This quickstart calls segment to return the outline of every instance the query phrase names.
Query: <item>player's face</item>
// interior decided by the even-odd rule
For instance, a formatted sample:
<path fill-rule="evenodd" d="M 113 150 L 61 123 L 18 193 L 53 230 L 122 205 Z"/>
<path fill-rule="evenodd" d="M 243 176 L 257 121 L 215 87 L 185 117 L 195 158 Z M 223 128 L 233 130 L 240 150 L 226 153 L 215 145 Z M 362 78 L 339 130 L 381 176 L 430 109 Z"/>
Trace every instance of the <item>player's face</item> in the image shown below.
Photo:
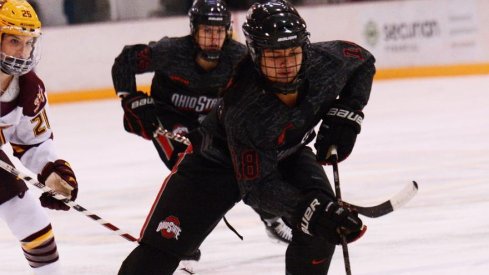
<path fill-rule="evenodd" d="M 29 58 L 34 48 L 35 39 L 33 37 L 18 35 L 5 34 L 1 40 L 1 50 L 4 54 L 18 58 L 26 59 Z"/>
<path fill-rule="evenodd" d="M 196 39 L 201 49 L 205 51 L 220 50 L 225 40 L 226 36 L 226 27 L 222 26 L 199 25 L 198 30 L 196 34 Z"/>
<path fill-rule="evenodd" d="M 261 68 L 262 72 L 269 80 L 273 82 L 288 83 L 292 82 L 296 77 L 301 67 L 303 56 L 303 52 L 302 47 L 292 47 L 294 48 L 280 49 L 264 49 L 261 58 Z"/>

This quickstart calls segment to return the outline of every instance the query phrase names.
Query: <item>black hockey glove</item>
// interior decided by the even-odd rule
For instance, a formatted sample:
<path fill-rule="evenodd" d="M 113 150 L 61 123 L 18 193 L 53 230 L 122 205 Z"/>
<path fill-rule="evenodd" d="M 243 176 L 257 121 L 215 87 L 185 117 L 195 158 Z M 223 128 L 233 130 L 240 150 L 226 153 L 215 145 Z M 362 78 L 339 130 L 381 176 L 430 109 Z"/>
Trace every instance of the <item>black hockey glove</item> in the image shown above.
<path fill-rule="evenodd" d="M 124 111 L 124 127 L 126 131 L 140 136 L 146 139 L 151 140 L 154 131 L 157 129 L 158 125 L 156 113 L 156 109 L 153 98 L 149 96 L 142 92 L 136 92 L 128 95 L 122 99 L 122 107 Z"/>
<path fill-rule="evenodd" d="M 364 115 L 361 111 L 357 111 L 345 106 L 339 105 L 329 110 L 320 127 L 316 141 L 314 145 L 316 149 L 317 160 L 323 165 L 332 164 L 332 160 L 327 154 L 329 149 L 332 145 L 336 145 L 338 154 L 338 162 L 341 162 L 349 156 L 353 149 L 357 136 L 360 132 Z"/>
<path fill-rule="evenodd" d="M 362 221 L 358 216 L 358 214 L 340 206 L 335 202 L 323 194 L 315 194 L 313 195 L 306 196 L 304 203 L 300 204 L 298 217 L 300 220 L 298 225 L 301 231 L 309 235 L 321 237 L 333 244 L 341 244 L 341 235 L 345 236 L 348 243 L 352 242 L 362 237 L 368 227 L 363 225 Z"/>

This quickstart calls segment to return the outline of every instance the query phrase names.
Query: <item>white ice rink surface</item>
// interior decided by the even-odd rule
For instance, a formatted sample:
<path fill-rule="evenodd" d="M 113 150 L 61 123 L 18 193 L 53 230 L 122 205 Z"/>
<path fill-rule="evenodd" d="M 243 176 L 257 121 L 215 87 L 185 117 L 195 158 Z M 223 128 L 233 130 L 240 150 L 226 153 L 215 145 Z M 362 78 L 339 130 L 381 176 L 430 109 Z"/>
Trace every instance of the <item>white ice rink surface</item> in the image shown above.
<path fill-rule="evenodd" d="M 379 203 L 395 193 L 411 180 L 417 180 L 420 187 L 418 195 L 399 211 L 377 219 L 364 218 L 369 230 L 363 238 L 349 246 L 353 275 L 418 275 L 489 274 L 489 75 L 468 77 L 382 81 L 374 84 L 370 102 L 365 110 L 366 118 L 353 154 L 339 166 L 344 200 L 364 205 Z M 151 143 L 124 132 L 122 125 L 122 110 L 117 100 L 85 103 L 55 105 L 51 107 L 50 120 L 55 132 L 59 155 L 72 163 L 79 181 L 80 191 L 76 202 L 137 237 L 142 224 L 164 177 L 168 174 Z M 221 222 L 202 247 L 202 258 L 197 268 L 198 274 L 254 275 L 265 274 L 284 274 L 284 254 L 286 247 L 269 240 L 259 219 L 246 205 L 238 204 L 226 217 L 245 238 L 242 242 Z M 69 212 L 49 212 L 55 232 L 62 263 L 66 274 L 82 274 L 99 275 L 116 274 L 120 264 L 136 244 L 125 240 L 73 210 Z M 0 275 L 30 274 L 20 248 L 5 224 L 0 224 Z M 329 274 L 345 274 L 341 250 L 338 246 Z M 331 179 L 331 168 L 326 166 L 327 172 Z"/>

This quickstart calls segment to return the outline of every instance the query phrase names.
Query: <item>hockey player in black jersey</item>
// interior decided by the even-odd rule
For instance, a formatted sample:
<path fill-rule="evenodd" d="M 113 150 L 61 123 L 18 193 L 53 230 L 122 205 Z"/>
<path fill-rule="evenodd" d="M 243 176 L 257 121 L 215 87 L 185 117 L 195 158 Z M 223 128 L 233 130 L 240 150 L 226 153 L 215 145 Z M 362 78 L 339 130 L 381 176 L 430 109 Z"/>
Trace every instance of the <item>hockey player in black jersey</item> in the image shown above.
<path fill-rule="evenodd" d="M 122 106 L 124 110 L 124 126 L 125 130 L 149 140 L 152 140 L 162 160 L 168 168 L 172 169 L 180 153 L 185 150 L 186 145 L 172 140 L 163 136 L 153 136 L 160 122 L 163 127 L 171 132 L 184 136 L 191 130 L 197 127 L 202 119 L 212 108 L 217 102 L 220 94 L 230 80 L 237 63 L 242 59 L 246 51 L 245 46 L 230 38 L 231 26 L 231 15 L 223 1 L 217 0 L 200 0 L 195 2 L 189 12 L 191 34 L 186 36 L 173 38 L 165 37 L 156 42 L 126 46 L 115 60 L 112 69 L 113 84 L 118 96 L 122 98 Z M 150 97 L 142 92 L 137 91 L 136 80 L 136 75 L 154 71 Z"/>
<path fill-rule="evenodd" d="M 116 58 L 112 68 L 113 85 L 117 93 L 121 98 L 124 115 L 124 128 L 129 132 L 153 141 L 160 157 L 171 171 L 178 157 L 186 148 L 185 144 L 175 141 L 163 135 L 154 135 L 155 130 L 161 125 L 174 134 L 186 136 L 189 131 L 195 129 L 207 114 L 217 103 L 223 91 L 231 81 L 234 70 L 238 63 L 245 56 L 246 47 L 231 38 L 231 14 L 222 0 L 197 0 L 189 11 L 191 32 L 188 36 L 173 38 L 166 37 L 155 43 L 125 46 L 122 53 Z M 279 218 L 263 211 L 257 210 L 266 227 L 267 233 L 270 237 L 283 242 L 290 242 L 292 230 Z M 136 74 L 154 72 L 150 96 L 136 89 Z"/>
<path fill-rule="evenodd" d="M 209 114 L 198 129 L 190 134 L 192 145 L 180 159 L 173 173 L 166 179 L 144 226 L 139 246 L 133 250 L 122 265 L 119 274 L 172 274 L 182 257 L 200 245 L 224 215 L 239 199 L 254 207 L 284 218 L 293 227 L 293 238 L 286 251 L 286 274 L 326 275 L 336 246 L 340 241 L 340 232 L 349 243 L 360 238 L 367 229 L 356 213 L 338 204 L 322 165 L 330 162 L 327 152 L 334 144 L 337 148 L 339 161 L 346 159 L 352 150 L 364 116 L 362 110 L 368 101 L 375 69 L 375 59 L 368 51 L 353 43 L 341 41 L 310 43 L 305 23 L 295 9 L 286 1 L 273 1 L 265 3 L 256 3 L 250 9 L 243 27 L 250 55 L 239 65 L 233 84 L 226 91 L 223 102 Z M 320 125 L 315 144 L 316 153 L 306 145 L 315 138 L 314 128 Z"/>

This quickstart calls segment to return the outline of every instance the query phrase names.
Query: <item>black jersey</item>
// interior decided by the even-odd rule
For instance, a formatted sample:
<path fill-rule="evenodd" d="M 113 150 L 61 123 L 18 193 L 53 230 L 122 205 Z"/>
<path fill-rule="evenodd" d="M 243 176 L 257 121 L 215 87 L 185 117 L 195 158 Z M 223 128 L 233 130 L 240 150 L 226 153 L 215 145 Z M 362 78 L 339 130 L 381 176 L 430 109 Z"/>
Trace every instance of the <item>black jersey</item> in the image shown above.
<path fill-rule="evenodd" d="M 230 155 L 244 201 L 250 204 L 260 204 L 261 200 L 273 201 L 278 209 L 273 209 L 273 213 L 279 213 L 286 217 L 292 213 L 283 213 L 289 209 L 294 209 L 286 206 L 295 205 L 294 200 L 300 199 L 297 192 L 283 177 L 278 168 L 281 162 L 302 148 L 314 138 L 314 128 L 322 119 L 333 104 L 340 103 L 356 110 L 361 110 L 367 104 L 375 71 L 374 58 L 368 51 L 355 44 L 343 41 L 312 43 L 305 51 L 306 58 L 302 65 L 303 84 L 299 91 L 297 106 L 290 108 L 283 103 L 272 93 L 267 91 L 250 58 L 240 64 L 234 84 L 226 92 L 222 105 L 205 120 L 201 132 L 203 141 L 199 149 L 205 157 L 217 159 L 219 150 Z M 227 137 L 228 153 L 222 146 L 224 136 Z M 220 159 L 225 163 L 224 153 Z"/>
<path fill-rule="evenodd" d="M 165 128 L 172 129 L 177 124 L 183 125 L 191 129 L 197 126 L 199 117 L 206 114 L 215 106 L 222 91 L 228 84 L 238 63 L 243 57 L 246 51 L 245 46 L 231 39 L 227 40 L 223 46 L 219 62 L 216 68 L 210 71 L 205 71 L 194 61 L 199 50 L 191 35 L 182 37 L 174 38 L 165 37 L 157 42 L 153 42 L 148 45 L 138 45 L 126 46 L 123 51 L 116 59 L 112 71 L 114 86 L 117 92 L 127 92 L 131 93 L 136 91 L 136 84 L 135 75 L 148 72 L 154 72 L 151 90 L 151 94 L 157 105 L 158 115 Z"/>

